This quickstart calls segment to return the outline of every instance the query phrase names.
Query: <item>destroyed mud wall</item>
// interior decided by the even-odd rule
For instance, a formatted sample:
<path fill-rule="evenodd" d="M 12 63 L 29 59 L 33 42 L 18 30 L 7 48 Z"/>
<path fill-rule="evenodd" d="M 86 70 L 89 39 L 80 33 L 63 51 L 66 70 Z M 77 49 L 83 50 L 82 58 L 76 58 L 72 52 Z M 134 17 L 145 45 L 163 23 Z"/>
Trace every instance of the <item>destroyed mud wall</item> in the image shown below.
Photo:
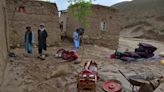
<path fill-rule="evenodd" d="M 54 45 L 58 42 L 60 37 L 59 34 L 60 34 L 59 25 L 58 10 L 56 4 L 52 3 L 39 1 L 33 0 L 7 0 L 7 6 L 9 22 L 9 33 L 10 45 L 13 46 L 19 45 L 23 45 L 24 41 L 24 34 L 26 30 L 25 28 L 28 26 L 30 26 L 32 27 L 32 31 L 34 31 L 35 35 L 35 43 L 37 44 L 37 34 L 40 23 L 44 23 L 46 27 L 48 34 L 48 40 L 47 40 L 49 45 Z"/>
<path fill-rule="evenodd" d="M 94 44 L 107 47 L 111 49 L 116 49 L 118 46 L 119 36 L 120 28 L 118 20 L 117 15 L 118 10 L 113 8 L 97 5 L 93 5 L 92 8 L 92 13 L 91 15 L 87 17 L 87 19 L 89 23 L 89 28 L 88 26 L 85 30 L 84 39 L 85 39 L 84 43 Z M 79 26 L 79 22 L 71 15 L 70 14 L 68 10 L 67 27 L 67 36 L 72 38 L 73 37 L 73 33 Z"/>
<path fill-rule="evenodd" d="M 6 15 L 6 11 L 5 0 L 0 0 L 0 21 L 1 19 L 0 28 L 0 87 L 2 82 L 3 77 L 3 73 L 5 65 L 5 63 L 7 59 L 7 37 L 6 39 L 7 35 L 6 33 L 7 31 L 7 26 Z"/>

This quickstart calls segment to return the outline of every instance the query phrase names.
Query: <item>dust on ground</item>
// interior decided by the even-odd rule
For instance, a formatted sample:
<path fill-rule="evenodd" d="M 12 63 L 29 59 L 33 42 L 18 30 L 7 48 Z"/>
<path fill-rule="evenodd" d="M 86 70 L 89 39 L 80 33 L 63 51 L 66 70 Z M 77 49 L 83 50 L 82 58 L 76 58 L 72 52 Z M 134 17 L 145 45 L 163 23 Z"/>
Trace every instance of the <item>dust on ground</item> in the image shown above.
<path fill-rule="evenodd" d="M 61 44 L 61 47 L 52 47 L 48 48 L 48 57 L 43 61 L 37 58 L 37 50 L 36 48 L 34 52 L 33 58 L 26 56 L 25 53 L 24 49 L 16 49 L 12 51 L 18 56 L 14 58 L 10 58 L 10 60 L 7 65 L 5 73 L 5 77 L 2 85 L 0 89 L 0 92 L 77 92 L 76 86 L 77 84 L 76 79 L 77 75 L 81 70 L 82 69 L 85 62 L 91 60 L 95 60 L 98 64 L 98 70 L 100 78 L 100 79 L 97 84 L 97 92 L 104 92 L 101 87 L 102 83 L 106 80 L 111 79 L 117 79 L 121 81 L 124 87 L 124 92 L 131 92 L 131 88 L 129 83 L 118 71 L 118 70 L 122 70 L 127 76 L 138 74 L 143 74 L 151 76 L 159 76 L 164 75 L 164 65 L 161 64 L 158 60 L 154 61 L 155 60 L 149 61 L 143 61 L 131 63 L 126 63 L 119 60 L 113 60 L 109 59 L 111 53 L 115 52 L 114 51 L 104 47 L 100 47 L 95 45 L 85 45 L 83 60 L 80 64 L 73 64 L 73 62 L 66 62 L 61 59 L 57 58 L 55 58 L 55 54 L 57 50 L 63 46 L 64 48 L 71 49 L 73 44 L 69 44 L 65 43 L 66 44 Z M 129 50 L 133 50 L 137 45 L 140 42 L 145 42 L 150 43 L 155 46 L 158 47 L 157 53 L 161 51 L 164 51 L 164 43 L 156 41 L 140 39 L 126 38 L 120 38 L 120 43 L 119 50 L 123 51 L 127 48 L 129 48 Z M 164 87 L 163 83 L 161 87 L 157 92 L 164 92 L 164 89 L 161 88 Z M 79 52 L 80 58 L 83 51 L 82 52 L 82 48 Z"/>

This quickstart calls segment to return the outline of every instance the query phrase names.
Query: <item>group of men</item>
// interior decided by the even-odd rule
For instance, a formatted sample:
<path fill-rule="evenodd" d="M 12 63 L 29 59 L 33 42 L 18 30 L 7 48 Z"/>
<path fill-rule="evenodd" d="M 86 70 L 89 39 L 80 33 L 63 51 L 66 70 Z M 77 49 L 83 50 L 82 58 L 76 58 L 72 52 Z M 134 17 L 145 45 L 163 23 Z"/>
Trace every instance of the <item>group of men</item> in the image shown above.
<path fill-rule="evenodd" d="M 41 57 L 45 54 L 42 52 L 47 50 L 47 41 L 46 41 L 48 36 L 45 26 L 43 23 L 41 23 L 39 28 L 38 31 L 38 52 Z M 28 54 L 32 54 L 33 53 L 34 39 L 34 33 L 31 29 L 31 26 L 27 26 L 29 27 L 26 27 L 25 38 L 24 42 L 25 50 L 26 50 Z"/>
<path fill-rule="evenodd" d="M 45 55 L 45 53 L 44 53 L 47 49 L 47 39 L 48 35 L 44 24 L 42 23 L 41 23 L 38 30 L 38 52 L 41 57 L 44 57 Z M 26 52 L 31 55 L 33 54 L 34 39 L 34 33 L 31 29 L 31 26 L 27 26 L 29 27 L 26 27 L 25 37 L 24 44 Z M 77 50 L 78 50 L 80 46 L 80 34 L 81 34 L 79 29 L 78 29 L 73 33 L 74 49 Z M 63 31 L 62 29 L 61 31 Z"/>

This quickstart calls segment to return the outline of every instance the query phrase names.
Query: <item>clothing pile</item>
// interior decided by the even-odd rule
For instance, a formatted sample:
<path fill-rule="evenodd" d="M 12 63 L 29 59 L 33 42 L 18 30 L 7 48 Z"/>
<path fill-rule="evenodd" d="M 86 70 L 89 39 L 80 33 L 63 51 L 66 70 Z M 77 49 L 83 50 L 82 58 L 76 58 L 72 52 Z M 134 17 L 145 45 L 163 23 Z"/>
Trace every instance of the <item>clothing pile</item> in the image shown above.
<path fill-rule="evenodd" d="M 61 58 L 64 60 L 73 61 L 77 60 L 78 59 L 78 55 L 77 51 L 73 50 L 59 49 L 56 53 L 56 57 Z"/>
<path fill-rule="evenodd" d="M 141 58 L 147 58 L 145 59 L 150 58 L 154 56 L 154 52 L 158 49 L 157 48 L 149 44 L 143 43 L 139 43 L 138 46 L 140 47 L 137 48 L 132 52 L 127 51 L 123 52 L 116 51 L 115 53 L 111 55 L 111 58 L 114 59 L 119 59 L 125 61 L 134 61 Z"/>

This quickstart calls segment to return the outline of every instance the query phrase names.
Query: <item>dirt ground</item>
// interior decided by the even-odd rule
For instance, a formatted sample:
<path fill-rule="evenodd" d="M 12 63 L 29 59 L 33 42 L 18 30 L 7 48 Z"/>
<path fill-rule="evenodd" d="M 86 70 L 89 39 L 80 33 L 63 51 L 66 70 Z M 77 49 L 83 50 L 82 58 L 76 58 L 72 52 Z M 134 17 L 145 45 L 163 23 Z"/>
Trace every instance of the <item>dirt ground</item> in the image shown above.
<path fill-rule="evenodd" d="M 112 60 L 109 58 L 110 54 L 114 52 L 114 51 L 104 47 L 100 47 L 95 45 L 85 45 L 83 60 L 80 64 L 75 64 L 72 62 L 66 62 L 60 59 L 56 58 L 55 57 L 55 53 L 58 49 L 62 47 L 64 48 L 71 49 L 72 48 L 72 44 L 64 43 L 66 44 L 62 44 L 58 47 L 49 47 L 47 53 L 48 53 L 48 57 L 43 61 L 37 58 L 37 49 L 35 48 L 33 58 L 26 56 L 24 49 L 16 49 L 12 50 L 17 56 L 18 57 L 10 58 L 6 68 L 4 79 L 2 86 L 0 88 L 0 92 L 77 92 L 77 87 L 76 89 L 77 82 L 76 77 L 83 67 L 83 66 L 86 61 L 93 60 L 97 62 L 98 64 L 98 71 L 100 78 L 100 79 L 97 84 L 97 92 L 104 92 L 101 86 L 103 81 L 110 79 L 115 79 L 120 80 L 124 88 L 122 92 L 131 92 L 131 88 L 129 83 L 118 71 L 118 70 L 122 70 L 127 76 L 129 76 L 137 74 L 143 74 L 149 76 L 160 76 L 164 75 L 164 65 L 163 65 L 158 61 L 160 60 L 141 60 L 138 62 L 130 63 L 126 63 L 119 60 Z M 150 43 L 155 46 L 159 48 L 156 52 L 157 55 L 160 51 L 164 51 L 164 43 L 162 42 L 146 40 L 142 39 L 124 38 L 120 38 L 120 42 L 119 49 L 120 51 L 124 51 L 127 47 L 129 50 L 133 50 L 137 45 L 139 42 L 143 42 Z M 164 92 L 164 84 L 161 84 L 157 91 L 154 92 Z M 80 61 L 82 56 L 81 55 L 83 51 L 83 49 L 82 48 L 79 52 L 80 57 L 79 60 Z"/>

